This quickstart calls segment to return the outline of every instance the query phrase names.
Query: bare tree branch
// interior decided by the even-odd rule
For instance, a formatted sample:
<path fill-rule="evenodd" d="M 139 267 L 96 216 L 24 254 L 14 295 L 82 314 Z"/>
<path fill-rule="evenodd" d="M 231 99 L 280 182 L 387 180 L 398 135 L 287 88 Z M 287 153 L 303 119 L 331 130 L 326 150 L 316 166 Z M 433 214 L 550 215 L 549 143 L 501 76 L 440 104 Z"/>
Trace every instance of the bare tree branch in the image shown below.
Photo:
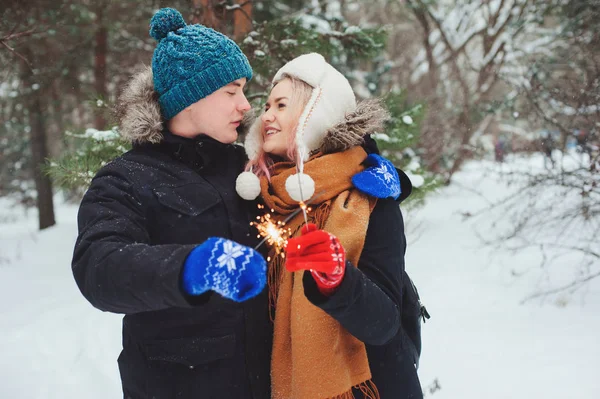
<path fill-rule="evenodd" d="M 18 39 L 22 37 L 30 36 L 37 33 L 41 33 L 40 32 L 35 30 L 36 29 L 30 29 L 30 30 L 14 33 L 14 31 L 12 31 L 8 34 L 3 37 L 0 38 L 0 41 L 6 41 Z"/>
<path fill-rule="evenodd" d="M 10 51 L 12 53 L 22 60 L 26 65 L 30 71 L 33 71 L 32 65 L 26 58 L 26 57 L 17 51 L 6 42 L 30 36 L 37 33 L 42 33 L 39 31 L 34 30 L 36 29 L 31 29 L 24 31 L 15 33 L 16 28 L 21 24 L 17 23 L 13 28 L 10 33 L 0 38 L 0 44 Z"/>
<path fill-rule="evenodd" d="M 568 284 L 552 289 L 536 293 L 525 298 L 521 301 L 521 305 L 533 299 L 558 293 L 566 291 L 570 289 L 576 289 L 580 287 L 584 284 L 600 276 L 600 272 L 593 274 L 584 278 L 576 280 Z"/>
<path fill-rule="evenodd" d="M 0 44 L 1 44 L 5 47 L 11 52 L 22 60 L 26 65 L 31 72 L 33 72 L 33 69 L 31 64 L 23 55 L 18 52 L 13 48 L 8 45 L 5 41 L 1 40 L 0 39 Z"/>

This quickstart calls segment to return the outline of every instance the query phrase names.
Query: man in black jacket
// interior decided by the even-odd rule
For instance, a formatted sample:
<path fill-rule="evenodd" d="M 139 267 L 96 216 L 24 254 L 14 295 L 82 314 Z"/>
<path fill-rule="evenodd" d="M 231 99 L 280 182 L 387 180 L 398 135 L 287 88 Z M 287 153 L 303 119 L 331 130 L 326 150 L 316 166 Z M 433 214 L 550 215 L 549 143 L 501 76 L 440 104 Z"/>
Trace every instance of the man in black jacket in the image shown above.
<path fill-rule="evenodd" d="M 199 25 L 186 25 L 177 10 L 163 8 L 152 18 L 150 34 L 158 41 L 151 67 L 136 74 L 122 93 L 118 107 L 120 133 L 132 141 L 133 149 L 102 168 L 94 178 L 81 204 L 78 217 L 79 233 L 75 247 L 72 266 L 75 279 L 84 296 L 98 309 L 123 314 L 123 350 L 118 360 L 125 398 L 220 398 L 268 398 L 270 387 L 269 368 L 272 334 L 266 291 L 266 262 L 252 247 L 257 244 L 249 225 L 253 204 L 244 203 L 235 192 L 235 178 L 246 162 L 243 149 L 233 144 L 237 137 L 236 130 L 244 114 L 250 107 L 242 91 L 252 72 L 247 60 L 235 43 L 219 33 Z"/>

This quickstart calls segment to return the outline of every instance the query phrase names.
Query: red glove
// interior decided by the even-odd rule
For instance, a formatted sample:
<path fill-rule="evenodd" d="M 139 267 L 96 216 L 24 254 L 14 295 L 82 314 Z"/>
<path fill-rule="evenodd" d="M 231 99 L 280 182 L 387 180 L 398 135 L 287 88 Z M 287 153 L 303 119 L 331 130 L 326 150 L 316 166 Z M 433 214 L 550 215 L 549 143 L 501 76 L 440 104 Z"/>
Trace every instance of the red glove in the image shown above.
<path fill-rule="evenodd" d="M 337 237 L 323 230 L 318 230 L 316 226 L 311 223 L 303 227 L 301 231 L 301 236 L 293 238 L 289 240 L 286 248 L 286 267 L 288 271 L 292 272 L 300 270 L 310 270 L 312 275 L 315 280 L 320 291 L 325 295 L 330 295 L 341 282 L 343 278 L 345 270 L 345 252 Z"/>

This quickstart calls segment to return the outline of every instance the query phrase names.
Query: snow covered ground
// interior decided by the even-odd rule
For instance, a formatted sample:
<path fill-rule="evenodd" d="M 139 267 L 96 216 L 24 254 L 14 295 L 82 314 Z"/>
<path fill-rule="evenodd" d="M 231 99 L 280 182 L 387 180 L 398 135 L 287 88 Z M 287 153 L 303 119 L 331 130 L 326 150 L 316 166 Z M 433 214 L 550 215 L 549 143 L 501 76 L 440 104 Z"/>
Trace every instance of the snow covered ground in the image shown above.
<path fill-rule="evenodd" d="M 600 325 L 600 281 L 594 281 L 572 294 L 561 294 L 523 302 L 525 298 L 542 291 L 569 283 L 577 273 L 581 258 L 580 254 L 566 254 L 542 267 L 542 255 L 538 248 L 523 249 L 515 254 L 483 245 L 476 232 L 485 238 L 494 237 L 496 215 L 484 214 L 478 218 L 463 218 L 463 212 L 475 213 L 516 188 L 508 186 L 497 176 L 498 164 L 474 162 L 466 165 L 453 184 L 429 198 L 426 206 L 412 214 L 408 211 L 409 241 L 406 264 L 432 317 L 422 328 L 423 348 L 419 373 L 427 398 L 479 398 L 600 398 L 600 342 L 598 332 Z M 527 161 L 533 169 L 543 164 L 543 159 L 538 157 Z M 434 388 L 436 379 L 440 389 L 431 395 L 428 388 Z M 600 269 L 600 262 L 595 263 L 596 270 Z M 419 233 L 412 238 L 410 231 Z M 417 239 L 411 246 L 411 238 Z"/>
<path fill-rule="evenodd" d="M 483 246 L 480 237 L 493 235 L 495 226 L 484 217 L 464 218 L 464 212 L 474 213 L 509 190 L 504 181 L 485 171 L 494 170 L 495 164 L 469 163 L 456 177 L 454 184 L 431 196 L 424 208 L 406 213 L 408 241 L 407 266 L 432 317 L 423 327 L 423 347 L 420 376 L 428 398 L 490 399 L 495 398 L 596 398 L 600 396 L 600 341 L 600 281 L 594 281 L 570 296 L 565 294 L 522 302 L 527 296 L 557 284 L 557 277 L 568 282 L 577 256 L 561 256 L 550 269 L 540 267 L 542 255 L 535 247 L 514 253 Z M 38 233 L 35 211 L 26 215 L 22 209 L 9 207 L 7 200 L 0 200 L 0 397 L 25 399 L 118 398 L 121 394 L 116 359 L 120 350 L 120 316 L 103 313 L 91 307 L 79 293 L 71 274 L 70 263 L 76 232 L 76 205 L 57 205 L 57 226 Z"/>

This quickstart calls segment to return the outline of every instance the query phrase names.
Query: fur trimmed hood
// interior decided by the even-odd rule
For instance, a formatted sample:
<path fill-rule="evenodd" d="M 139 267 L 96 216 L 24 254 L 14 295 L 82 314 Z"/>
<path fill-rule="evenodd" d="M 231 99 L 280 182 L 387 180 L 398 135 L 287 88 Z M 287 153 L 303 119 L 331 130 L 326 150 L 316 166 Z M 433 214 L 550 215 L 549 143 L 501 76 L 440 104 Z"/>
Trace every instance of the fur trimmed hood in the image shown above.
<path fill-rule="evenodd" d="M 344 151 L 352 147 L 363 144 L 365 135 L 383 130 L 385 121 L 389 119 L 389 114 L 379 99 L 369 99 L 358 103 L 356 109 L 352 112 L 346 115 L 345 120 L 327 130 L 319 150 L 324 153 L 331 153 Z"/>
<path fill-rule="evenodd" d="M 314 152 L 320 151 L 324 153 L 331 153 L 343 151 L 355 146 L 363 144 L 366 135 L 382 130 L 385 121 L 389 119 L 389 114 L 379 99 L 369 99 L 358 103 L 354 111 L 347 114 L 342 121 L 330 128 L 323 134 L 320 145 Z M 252 160 L 256 158 L 260 149 L 260 134 L 259 130 L 261 122 L 257 117 L 253 122 L 247 122 L 250 127 L 245 140 L 245 147 L 248 158 Z"/>
<path fill-rule="evenodd" d="M 120 135 L 135 144 L 150 143 L 160 143 L 163 139 L 163 121 L 158 100 L 158 95 L 154 89 L 153 77 L 151 67 L 145 66 L 138 70 L 127 84 L 119 97 L 115 108 L 115 112 L 118 122 Z"/>

